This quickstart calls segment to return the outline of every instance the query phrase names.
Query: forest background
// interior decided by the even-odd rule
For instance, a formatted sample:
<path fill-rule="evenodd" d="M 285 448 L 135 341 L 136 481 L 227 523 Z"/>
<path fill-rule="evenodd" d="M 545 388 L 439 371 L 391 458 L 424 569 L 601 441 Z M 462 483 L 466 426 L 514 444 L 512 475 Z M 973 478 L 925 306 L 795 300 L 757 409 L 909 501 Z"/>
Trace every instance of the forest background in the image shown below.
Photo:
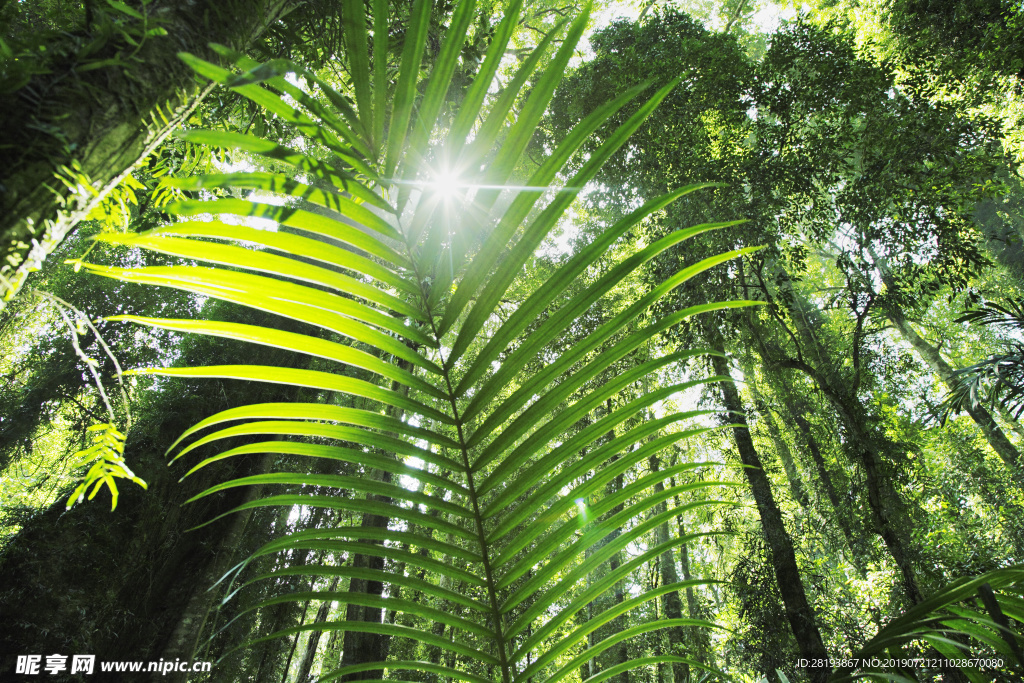
<path fill-rule="evenodd" d="M 797 663 L 856 656 L 979 658 L 981 664 L 875 667 L 884 680 L 1019 681 L 1024 613 L 1024 426 L 1024 183 L 1024 30 L 1021 6 L 1001 0 L 823 2 L 795 7 L 741 1 L 593 7 L 547 0 L 523 4 L 269 0 L 220 2 L 3 2 L 0 163 L 3 310 L 0 323 L 0 676 L 13 676 L 17 654 L 89 653 L 101 660 L 217 660 L 197 681 L 413 680 L 826 681 L 872 674 L 871 668 Z M 258 229 L 285 239 L 314 232 L 315 218 L 373 228 L 367 205 L 404 224 L 403 201 L 425 236 L 400 262 L 389 242 L 321 238 L 340 261 L 313 272 L 323 253 L 239 236 Z M 247 255 L 166 236 L 192 216 L 218 224 L 218 238 L 244 242 Z M 214 414 L 241 422 L 178 451 L 195 469 L 165 466 L 181 435 Z M 243 269 L 315 283 L 316 294 L 267 294 Z M 441 162 L 473 132 L 478 163 L 462 176 Z M 503 425 L 475 464 L 462 426 Z M 430 384 L 433 370 L 484 379 L 464 394 Z M 326 290 L 344 291 L 334 323 L 294 302 L 323 310 Z M 182 275 L 180 262 L 226 265 L 221 275 Z M 449 337 L 394 320 L 436 321 Z M 450 478 L 444 468 L 460 447 L 466 465 Z M 421 396 L 450 397 L 452 417 Z M 469 220 L 480 234 L 453 238 Z M 189 365 L 217 370 L 139 371 Z M 342 318 L 371 321 L 353 333 Z"/>

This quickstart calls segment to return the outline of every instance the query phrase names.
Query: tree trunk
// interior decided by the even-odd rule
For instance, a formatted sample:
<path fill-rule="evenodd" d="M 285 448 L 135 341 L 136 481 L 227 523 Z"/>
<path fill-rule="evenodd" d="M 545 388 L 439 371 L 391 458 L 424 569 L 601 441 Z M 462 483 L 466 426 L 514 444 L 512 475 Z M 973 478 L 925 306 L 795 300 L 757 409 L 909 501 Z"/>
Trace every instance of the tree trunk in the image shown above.
<path fill-rule="evenodd" d="M 709 666 L 715 666 L 715 652 L 710 646 L 707 632 L 697 627 L 693 627 L 690 631 L 692 640 L 695 644 L 695 654 L 698 661 Z M 680 546 L 680 567 L 684 581 L 690 581 L 692 577 L 689 559 L 689 544 L 685 543 Z M 698 619 L 701 615 L 693 586 L 688 586 L 685 590 L 689 618 Z M 677 519 L 678 533 L 680 538 L 687 536 L 685 520 L 680 515 Z M 716 602 L 716 608 L 722 610 L 722 605 L 718 598 L 717 587 L 713 583 L 709 587 L 712 595 Z M 677 506 L 682 505 L 677 495 L 675 501 Z M 673 479 L 672 486 L 676 485 Z"/>
<path fill-rule="evenodd" d="M 670 585 L 679 582 L 673 550 L 670 548 L 658 558 L 658 566 L 662 585 Z M 683 619 L 682 601 L 678 591 L 671 591 L 662 597 L 664 616 L 669 619 Z M 674 627 L 668 630 L 668 638 L 670 645 L 669 654 L 686 655 L 687 640 L 683 627 Z M 671 666 L 673 683 L 687 683 L 690 679 L 690 666 L 682 662 L 674 662 Z M 656 528 L 656 543 L 660 545 L 669 541 L 670 537 L 669 525 L 667 521 Z M 657 455 L 652 455 L 648 461 L 652 472 L 658 472 L 660 465 Z M 667 504 L 663 502 L 658 505 L 653 512 L 658 515 L 667 509 Z M 654 487 L 655 493 L 661 493 L 664 489 L 663 483 L 659 480 Z M 688 616 L 693 618 L 692 609 Z"/>
<path fill-rule="evenodd" d="M 157 22 L 169 35 L 141 37 L 143 23 L 125 24 L 125 31 L 138 31 L 141 45 L 136 53 L 120 36 L 109 39 L 96 55 L 71 55 L 67 62 L 49 72 L 37 75 L 6 102 L 0 118 L 0 148 L 19 151 L 0 166 L 0 310 L 20 289 L 27 277 L 101 200 L 188 118 L 212 86 L 204 85 L 176 55 L 182 51 L 213 58 L 208 44 L 215 41 L 243 51 L 279 17 L 290 0 L 231 1 L 227 2 L 162 0 L 146 7 L 150 28 Z M 107 55 L 112 56 L 120 51 L 133 53 L 138 63 L 83 69 Z M 91 188 L 78 187 L 74 193 L 57 179 L 58 174 L 77 186 L 84 176 Z M 63 168 L 76 171 L 72 179 Z"/>
<path fill-rule="evenodd" d="M 824 460 L 820 447 L 804 414 L 802 406 L 791 403 L 787 405 L 787 411 L 798 428 L 805 442 L 823 489 L 833 508 L 833 514 L 828 516 L 838 524 L 844 536 L 850 551 L 852 563 L 860 576 L 864 577 L 864 570 L 859 559 L 858 546 L 855 542 L 855 537 L 851 520 L 849 503 L 840 498 Z"/>
<path fill-rule="evenodd" d="M 596 657 L 597 662 L 592 661 L 592 671 L 600 672 L 628 661 L 628 649 L 626 641 L 621 641 Z M 597 617 L 603 612 L 624 600 L 624 581 L 617 581 L 611 594 L 605 593 L 591 603 L 591 614 Z M 626 626 L 625 615 L 620 615 L 598 629 L 593 634 L 591 644 L 599 642 L 624 630 Z M 624 475 L 620 474 L 606 484 L 604 494 L 606 498 L 612 497 L 622 490 L 624 483 Z M 621 534 L 621 528 L 614 528 L 605 537 L 593 545 L 593 552 L 615 541 Z M 614 506 L 597 521 L 598 526 L 623 511 L 624 502 Z M 621 566 L 622 556 L 621 550 L 610 557 L 607 563 L 608 572 L 613 572 Z M 613 683 L 629 683 L 629 672 L 624 672 L 607 679 Z M 611 399 L 607 400 L 605 408 L 607 416 L 612 413 Z M 615 433 L 612 429 L 606 435 L 606 443 L 615 439 Z M 609 465 L 616 460 L 617 455 L 609 459 Z"/>
<path fill-rule="evenodd" d="M 322 631 L 311 631 L 306 646 L 303 657 L 299 666 L 298 672 L 295 678 L 296 683 L 305 683 L 310 677 L 310 672 L 312 668 Z M 314 621 L 315 624 L 321 624 L 327 621 L 333 603 L 326 599 L 319 608 Z M 327 591 L 332 592 L 336 590 L 340 577 L 335 577 Z"/>
<path fill-rule="evenodd" d="M 743 464 L 743 470 L 756 503 L 765 537 L 768 543 L 770 558 L 787 616 L 797 642 L 801 657 L 811 661 L 828 661 L 828 656 L 802 583 L 791 538 L 785 528 L 781 514 L 772 494 L 770 483 L 751 439 L 742 402 L 733 382 L 728 380 L 719 383 L 724 404 L 729 413 L 729 420 L 734 423 L 733 436 Z M 830 668 L 808 666 L 805 671 L 812 683 L 824 683 L 831 673 Z M 725 357 L 716 355 L 711 357 L 715 373 L 727 377 L 731 377 Z M 724 354 L 724 346 L 719 340 L 716 350 Z"/>
<path fill-rule="evenodd" d="M 839 391 L 812 367 L 800 361 L 789 360 L 781 362 L 780 366 L 801 370 L 810 377 L 830 400 L 846 430 L 851 457 L 861 465 L 865 473 L 865 483 L 871 517 L 876 532 L 880 535 L 902 576 L 902 583 L 908 602 L 912 605 L 919 603 L 924 598 L 917 579 L 915 563 L 910 550 L 912 546 L 905 530 L 910 526 L 902 501 L 892 485 L 890 474 L 884 471 L 883 461 L 879 454 L 882 447 L 893 445 L 883 437 L 876 443 L 855 398 Z"/>
<path fill-rule="evenodd" d="M 776 423 L 769 407 L 760 394 L 757 386 L 755 373 L 752 364 L 748 363 L 743 368 L 745 376 L 759 415 L 764 421 L 784 469 L 789 487 L 794 500 L 805 510 L 810 509 L 810 500 L 804 488 L 801 477 L 792 453 Z"/>
<path fill-rule="evenodd" d="M 865 572 L 860 556 L 860 545 L 854 541 L 857 537 L 854 531 L 852 516 L 853 508 L 848 498 L 841 498 L 826 464 L 819 444 L 806 417 L 807 405 L 802 399 L 794 399 L 784 377 L 780 376 L 776 379 L 783 384 L 781 390 L 777 395 L 784 411 L 783 422 L 788 424 L 791 430 L 799 434 L 798 444 L 810 455 L 814 473 L 832 507 L 832 514 L 824 514 L 825 518 L 835 522 L 844 536 L 848 549 L 850 562 L 859 577 L 864 578 Z M 768 368 L 768 361 L 759 349 L 762 361 Z"/>
<path fill-rule="evenodd" d="M 834 359 L 829 349 L 820 342 L 817 331 L 821 326 L 819 310 L 813 304 L 793 290 L 786 279 L 786 303 L 806 354 L 812 361 L 788 358 L 779 362 L 779 366 L 799 370 L 809 377 L 830 400 L 845 428 L 852 458 L 860 463 L 865 473 L 868 502 L 876 532 L 880 535 L 902 576 L 902 583 L 908 601 L 912 606 L 923 599 L 911 550 L 912 544 L 906 532 L 910 525 L 903 502 L 895 489 L 880 453 L 892 454 L 895 445 L 884 435 L 879 435 L 869 425 L 857 395 L 858 387 L 857 374 L 852 378 L 842 376 L 839 370 L 844 366 Z M 855 373 L 859 371 L 856 360 L 859 355 L 859 339 L 854 339 Z"/>
<path fill-rule="evenodd" d="M 383 634 L 346 631 L 343 637 L 343 645 L 341 667 L 372 662 L 382 662 L 386 659 L 389 646 L 389 638 Z M 383 612 L 382 608 L 349 604 L 346 608 L 346 621 L 356 621 L 382 623 Z M 348 592 L 382 596 L 384 588 L 383 582 L 352 577 Z M 355 554 L 353 558 L 353 566 L 357 568 L 368 568 L 383 572 L 385 564 L 384 558 L 376 555 Z M 390 521 L 388 517 L 380 515 L 363 514 L 361 528 L 370 528 L 386 529 Z M 383 678 L 383 668 L 341 677 L 341 681 L 369 679 L 378 680 Z M 388 483 L 392 480 L 390 473 L 375 470 L 373 474 L 375 479 Z M 385 496 L 370 495 L 370 499 L 389 504 L 393 501 Z M 380 542 L 364 540 L 359 543 L 380 544 Z"/>
<path fill-rule="evenodd" d="M 386 660 L 391 638 L 384 634 L 345 631 L 340 667 Z M 350 604 L 346 607 L 346 621 L 355 621 L 383 623 L 383 609 Z M 384 583 L 352 577 L 348 591 L 381 596 L 384 590 Z M 353 558 L 353 567 L 367 568 L 384 571 L 385 562 L 382 556 L 356 554 Z M 391 520 L 385 515 L 363 514 L 361 527 L 386 529 Z M 383 678 L 383 668 L 340 677 L 339 681 L 361 680 L 365 679 L 378 680 Z M 378 481 L 391 483 L 391 473 L 374 470 L 371 476 Z M 391 386 L 392 391 L 407 393 L 409 389 L 396 381 Z M 389 407 L 389 415 L 401 419 L 404 412 L 400 409 Z M 389 504 L 393 502 L 389 497 L 370 495 L 370 499 Z M 399 367 L 408 371 L 412 371 L 412 363 L 401 360 Z M 360 540 L 360 543 L 380 545 L 381 541 Z"/>
<path fill-rule="evenodd" d="M 999 404 L 997 403 L 995 407 L 997 412 L 1004 422 L 1020 439 L 1024 439 L 1024 426 L 1008 411 Z"/>
<path fill-rule="evenodd" d="M 284 669 L 280 683 L 288 683 L 288 679 L 290 671 L 290 667 L 301 636 L 301 631 L 293 635 L 292 640 L 292 644 L 285 662 Z M 307 616 L 310 603 L 307 601 L 305 605 L 301 616 L 299 622 L 300 627 L 304 625 Z"/>
<path fill-rule="evenodd" d="M 930 344 L 916 332 L 900 311 L 889 308 L 886 312 L 887 316 L 906 341 L 912 346 L 940 380 L 952 391 L 956 386 L 953 369 L 942 356 L 938 348 Z M 1000 428 L 991 414 L 981 405 L 966 408 L 968 413 L 977 425 L 993 450 L 1005 463 L 1015 481 L 1021 486 L 1021 455 Z"/>
<path fill-rule="evenodd" d="M 192 577 L 193 589 L 189 600 L 159 657 L 166 661 L 173 661 L 178 658 L 185 660 L 194 660 L 198 641 L 204 629 L 206 618 L 221 593 L 213 587 L 236 562 L 237 552 L 253 512 L 253 507 L 235 513 L 230 526 L 220 540 L 216 553 L 199 576 Z M 184 682 L 189 674 L 171 671 L 169 675 L 158 674 L 153 679 L 169 683 Z M 257 500 L 262 494 L 262 486 L 249 486 L 246 491 L 242 504 Z M 268 472 L 274 457 L 267 453 L 262 459 L 254 474 Z"/>

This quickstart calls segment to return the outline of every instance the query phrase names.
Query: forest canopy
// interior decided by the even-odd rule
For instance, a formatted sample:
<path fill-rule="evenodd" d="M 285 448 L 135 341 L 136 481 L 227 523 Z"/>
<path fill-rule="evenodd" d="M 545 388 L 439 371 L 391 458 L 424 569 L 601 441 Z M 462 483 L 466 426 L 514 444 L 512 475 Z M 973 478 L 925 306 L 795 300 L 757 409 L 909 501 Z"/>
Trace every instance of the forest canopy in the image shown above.
<path fill-rule="evenodd" d="M 0 375 L 0 670 L 5 680 L 112 680 L 135 670 L 170 681 L 652 682 L 1014 681 L 1024 678 L 1024 108 L 1024 9 L 1005 0 L 832 0 L 794 6 L 744 0 L 663 2 L 300 0 L 0 0 Z"/>

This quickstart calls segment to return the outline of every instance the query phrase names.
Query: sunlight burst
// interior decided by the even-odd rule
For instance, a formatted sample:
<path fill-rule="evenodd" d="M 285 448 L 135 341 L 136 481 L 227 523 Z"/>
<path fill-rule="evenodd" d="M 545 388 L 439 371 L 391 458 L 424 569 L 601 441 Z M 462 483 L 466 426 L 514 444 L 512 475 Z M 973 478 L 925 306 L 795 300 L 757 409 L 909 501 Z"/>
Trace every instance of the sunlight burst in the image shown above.
<path fill-rule="evenodd" d="M 426 189 L 434 194 L 441 200 L 448 200 L 453 198 L 461 192 L 464 192 L 467 186 L 459 177 L 457 174 L 451 171 L 443 171 L 435 174 L 433 181 L 427 184 Z"/>

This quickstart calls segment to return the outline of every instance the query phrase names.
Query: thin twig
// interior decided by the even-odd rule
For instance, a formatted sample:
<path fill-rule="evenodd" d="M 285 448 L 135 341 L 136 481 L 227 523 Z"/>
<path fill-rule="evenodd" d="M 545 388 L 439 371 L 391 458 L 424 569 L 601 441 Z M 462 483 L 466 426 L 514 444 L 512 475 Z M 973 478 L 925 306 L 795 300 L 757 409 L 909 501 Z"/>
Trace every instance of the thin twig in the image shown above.
<path fill-rule="evenodd" d="M 111 423 L 115 421 L 115 415 L 100 378 L 94 366 L 95 361 L 84 354 L 79 344 L 77 328 L 62 308 L 57 308 L 58 312 L 67 325 L 71 333 L 71 340 L 76 353 L 85 363 L 93 377 L 102 399 L 106 407 Z"/>
<path fill-rule="evenodd" d="M 89 360 L 79 346 L 77 328 L 67 317 L 60 307 L 64 307 L 74 312 L 94 334 L 98 343 L 111 360 L 114 365 L 127 421 L 126 429 L 130 429 L 132 422 L 129 399 L 125 390 L 122 376 L 123 372 L 117 359 L 98 330 L 89 319 L 87 315 L 69 303 L 50 293 L 36 289 L 36 294 L 57 304 L 61 316 L 70 327 L 72 331 L 72 341 L 79 357 L 83 359 L 89 367 L 97 383 L 98 388 L 106 404 L 112 423 L 115 418 L 104 388 L 98 376 Z"/>

